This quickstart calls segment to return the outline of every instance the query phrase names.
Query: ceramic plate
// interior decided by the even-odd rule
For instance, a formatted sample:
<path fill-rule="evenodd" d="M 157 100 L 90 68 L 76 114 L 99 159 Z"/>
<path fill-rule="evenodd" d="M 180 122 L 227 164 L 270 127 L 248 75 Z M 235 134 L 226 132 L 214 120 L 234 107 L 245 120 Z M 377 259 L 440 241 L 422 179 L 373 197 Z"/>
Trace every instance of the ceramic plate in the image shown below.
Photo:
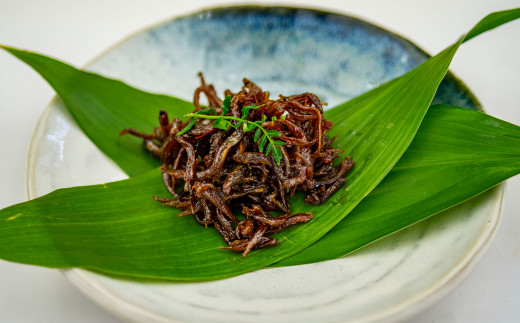
<path fill-rule="evenodd" d="M 457 284 L 470 269 L 492 237 L 499 222 L 502 190 L 498 188 L 487 192 L 453 209 L 377 242 L 344 258 L 315 264 L 281 268 L 268 268 L 234 278 L 204 283 L 161 283 L 121 280 L 78 269 L 64 271 L 65 275 L 85 293 L 113 313 L 129 321 L 161 322 L 166 321 L 264 322 L 367 321 L 389 321 L 409 317 L 436 301 Z M 172 20 L 139 33 L 118 44 L 93 62 L 87 69 L 112 77 L 119 78 L 139 88 L 168 94 L 190 100 L 199 82 L 196 74 L 203 70 L 207 81 L 212 82 L 220 93 L 229 88 L 239 90 L 243 76 L 251 79 L 273 95 L 313 91 L 332 106 L 356 96 L 411 69 L 427 58 L 426 54 L 407 40 L 371 24 L 351 17 L 311 10 L 286 8 L 241 7 L 209 10 Z M 44 114 L 34 136 L 30 158 L 28 187 L 31 199 L 58 188 L 106 182 L 126 178 L 125 174 L 101 153 L 81 132 L 59 100 L 55 99 Z M 477 109 L 478 103 L 460 81 L 450 76 L 441 87 L 434 101 Z"/>

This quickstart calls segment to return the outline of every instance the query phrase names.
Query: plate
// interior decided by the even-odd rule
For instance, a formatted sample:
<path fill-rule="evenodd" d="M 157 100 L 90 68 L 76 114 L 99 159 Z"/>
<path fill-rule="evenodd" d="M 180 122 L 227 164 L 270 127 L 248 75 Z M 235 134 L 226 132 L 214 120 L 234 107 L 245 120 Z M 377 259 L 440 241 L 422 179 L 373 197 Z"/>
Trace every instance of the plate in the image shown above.
<path fill-rule="evenodd" d="M 87 295 L 111 312 L 129 321 L 163 322 L 167 321 L 262 322 L 266 320 L 277 322 L 393 321 L 412 316 L 441 298 L 461 281 L 480 257 L 496 231 L 500 217 L 503 190 L 499 187 L 482 194 L 457 207 L 383 239 L 346 257 L 321 263 L 281 268 L 268 268 L 229 279 L 200 283 L 141 282 L 118 279 L 79 269 L 64 270 L 64 274 Z M 226 88 L 239 89 L 243 76 L 251 79 L 273 95 L 313 91 L 332 106 L 356 96 L 415 67 L 427 58 L 426 54 L 412 43 L 390 32 L 356 18 L 320 11 L 295 8 L 234 7 L 211 9 L 169 21 L 138 33 L 118 44 L 95 60 L 87 69 L 112 77 L 119 78 L 132 85 L 147 90 L 164 93 L 190 100 L 198 83 L 197 72 L 203 71 L 207 81 L 213 83 L 221 94 Z M 30 198 L 35 198 L 58 188 L 107 182 L 126 178 L 125 174 L 83 135 L 59 99 L 54 99 L 43 115 L 35 133 L 29 158 L 28 185 Z M 434 101 L 479 109 L 479 103 L 460 81 L 450 74 L 442 84 Z"/>

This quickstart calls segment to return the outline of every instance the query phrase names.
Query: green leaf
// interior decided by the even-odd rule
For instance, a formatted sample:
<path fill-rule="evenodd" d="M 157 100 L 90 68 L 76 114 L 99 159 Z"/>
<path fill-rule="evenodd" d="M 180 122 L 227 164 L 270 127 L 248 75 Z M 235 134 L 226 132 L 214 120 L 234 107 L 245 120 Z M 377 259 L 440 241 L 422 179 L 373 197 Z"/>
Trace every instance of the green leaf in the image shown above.
<path fill-rule="evenodd" d="M 197 122 L 197 118 L 192 118 L 184 128 L 175 135 L 181 135 L 191 130 L 196 123 Z"/>
<path fill-rule="evenodd" d="M 222 118 L 221 118 L 214 120 L 213 128 L 221 129 L 224 130 L 228 130 L 230 126 L 230 122 Z"/>
<path fill-rule="evenodd" d="M 197 114 L 212 115 L 216 115 L 216 110 L 213 108 L 206 108 L 208 109 L 203 109 L 196 112 L 194 113 Z"/>
<path fill-rule="evenodd" d="M 273 129 L 267 131 L 267 135 L 271 137 L 279 137 L 282 135 L 276 130 L 271 130 Z"/>
<path fill-rule="evenodd" d="M 159 109 L 166 110 L 170 116 L 181 116 L 193 111 L 194 107 L 192 103 L 164 95 L 148 93 L 129 86 L 120 81 L 103 77 L 97 74 L 82 71 L 54 59 L 37 54 L 0 45 L 4 49 L 29 65 L 39 73 L 54 89 L 60 97 L 81 129 L 104 153 L 118 164 L 124 172 L 131 176 L 159 166 L 159 161 L 149 157 L 147 152 L 142 149 L 142 140 L 131 136 L 118 137 L 118 133 L 125 128 L 133 128 L 146 133 L 151 133 L 154 127 L 158 127 L 158 115 Z"/>
<path fill-rule="evenodd" d="M 267 142 L 267 137 L 268 136 L 264 135 L 259 139 L 258 143 L 259 149 L 259 151 L 262 153 Z"/>
<path fill-rule="evenodd" d="M 283 156 L 281 150 L 278 146 L 274 146 L 272 145 L 273 148 L 272 153 L 274 159 L 279 166 L 280 164 Z"/>
<path fill-rule="evenodd" d="M 253 130 L 255 127 L 255 125 L 254 124 L 249 122 L 245 122 L 243 126 L 243 131 L 246 132 Z"/>
<path fill-rule="evenodd" d="M 261 135 L 262 133 L 261 129 L 259 128 L 257 128 L 256 132 L 255 130 L 254 138 L 254 142 L 258 142 L 257 141 Z"/>
<path fill-rule="evenodd" d="M 181 135 L 191 130 L 196 123 L 197 122 L 197 118 L 196 117 L 192 117 L 187 125 L 182 130 L 177 133 L 177 135 Z M 210 115 L 214 115 L 216 114 L 216 110 L 213 108 L 210 108 L 206 109 L 200 110 L 194 113 L 195 115 L 200 114 L 198 115 L 206 114 Z"/>
<path fill-rule="evenodd" d="M 496 12 L 490 14 L 483 19 L 473 28 L 468 33 L 465 38 L 465 41 L 468 41 L 473 38 L 483 33 L 499 26 L 506 23 L 514 20 L 520 18 L 520 7 L 515 9 L 505 10 L 504 11 Z"/>
<path fill-rule="evenodd" d="M 274 144 L 278 146 L 282 146 L 286 144 L 286 142 L 282 141 L 275 141 L 277 140 L 273 141 Z"/>
<path fill-rule="evenodd" d="M 250 110 L 258 109 L 259 107 L 260 106 L 253 105 L 251 106 L 246 106 L 242 108 L 242 119 L 247 119 L 248 114 Z"/>
<path fill-rule="evenodd" d="M 276 266 L 301 264 L 332 259 L 345 255 L 369 243 L 424 219 L 472 197 L 510 177 L 520 173 L 520 127 L 502 121 L 473 110 L 447 106 L 436 106 L 431 107 L 410 147 L 388 175 L 351 213 L 316 243 L 300 253 L 280 262 Z"/>
<path fill-rule="evenodd" d="M 269 154 L 273 149 L 273 145 L 270 143 L 269 142 L 266 148 L 265 155 L 268 156 Z"/>
<path fill-rule="evenodd" d="M 228 112 L 230 108 L 231 99 L 231 95 L 227 95 L 223 102 L 222 107 L 222 115 L 226 115 Z"/>
<path fill-rule="evenodd" d="M 159 170 L 153 170 L 123 181 L 99 185 L 60 189 L 40 198 L 0 210 L 0 257 L 6 260 L 57 268 L 80 267 L 120 275 L 155 278 L 192 280 L 211 279 L 233 275 L 232 271 L 245 272 L 259 265 L 250 264 L 240 269 L 243 258 L 240 254 L 217 249 L 224 244 L 218 233 L 212 228 L 205 229 L 190 217 L 175 217 L 178 211 L 153 200 L 152 196 L 164 196 L 169 194 L 163 187 Z"/>

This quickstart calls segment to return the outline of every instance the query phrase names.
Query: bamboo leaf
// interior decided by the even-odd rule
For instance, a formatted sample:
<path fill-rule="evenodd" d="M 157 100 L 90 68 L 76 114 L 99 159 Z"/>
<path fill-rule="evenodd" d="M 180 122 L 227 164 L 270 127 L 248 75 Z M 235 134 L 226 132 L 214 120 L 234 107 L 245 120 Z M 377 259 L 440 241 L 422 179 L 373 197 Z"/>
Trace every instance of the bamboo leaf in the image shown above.
<path fill-rule="evenodd" d="M 473 28 L 469 31 L 464 40 L 467 41 L 483 33 L 499 26 L 506 23 L 514 20 L 520 18 L 520 7 L 515 9 L 505 10 L 504 11 L 496 12 L 490 14 L 484 18 Z"/>
<path fill-rule="evenodd" d="M 38 72 L 54 89 L 63 101 L 75 120 L 83 131 L 106 155 L 112 159 L 130 176 L 138 174 L 158 166 L 160 162 L 151 158 L 142 150 L 142 140 L 128 136 L 120 137 L 116 134 L 125 128 L 131 127 L 146 133 L 151 133 L 152 129 L 157 126 L 158 110 L 162 109 L 167 111 L 170 116 L 181 116 L 193 111 L 193 104 L 179 99 L 164 95 L 148 93 L 129 86 L 120 81 L 103 77 L 97 74 L 82 71 L 54 59 L 38 54 L 0 45 L 5 50 L 26 63 Z"/>
<path fill-rule="evenodd" d="M 304 251 L 277 264 L 277 266 L 300 264 L 332 259 L 345 255 L 369 243 L 464 201 L 482 192 L 508 178 L 520 173 L 520 127 L 505 122 L 473 110 L 447 106 L 435 106 L 430 109 L 410 147 L 388 175 L 352 212 L 321 239 Z"/>
<path fill-rule="evenodd" d="M 160 174 L 156 169 L 123 181 L 100 185 L 60 189 L 40 198 L 6 208 L 0 212 L 0 257 L 6 260 L 35 264 L 51 267 L 83 267 L 108 273 L 132 276 L 176 279 L 189 276 L 193 279 L 217 278 L 212 267 L 216 264 L 235 268 L 241 261 L 241 257 L 229 252 L 219 251 L 218 246 L 222 244 L 220 236 L 212 229 L 205 229 L 188 217 L 176 218 L 176 211 L 153 200 L 152 195 L 164 195 L 167 191 L 161 186 Z M 233 275 L 227 268 L 218 275 L 222 277 Z M 199 246 L 194 249 L 188 246 L 193 243 Z M 236 262 L 230 261 L 227 257 L 235 257 Z M 200 264 L 207 261 L 207 267 Z"/>

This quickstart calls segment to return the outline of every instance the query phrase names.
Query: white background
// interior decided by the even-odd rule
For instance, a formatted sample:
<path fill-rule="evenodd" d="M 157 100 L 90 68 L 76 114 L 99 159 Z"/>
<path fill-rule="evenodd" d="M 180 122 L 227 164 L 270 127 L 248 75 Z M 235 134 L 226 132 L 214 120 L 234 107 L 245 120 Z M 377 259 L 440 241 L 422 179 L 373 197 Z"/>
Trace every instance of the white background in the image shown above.
<path fill-rule="evenodd" d="M 93 0 L 86 2 L 63 0 L 0 0 L 0 43 L 43 53 L 81 67 L 116 42 L 138 30 L 177 15 L 185 14 L 210 6 L 244 2 L 141 0 Z M 466 280 L 441 301 L 412 320 L 416 322 L 520 322 L 520 175 L 508 181 L 503 221 L 496 237 L 486 254 Z M 476 22 L 490 12 L 520 6 L 520 1 L 491 0 L 455 0 L 415 1 L 411 0 L 315 1 L 286 1 L 282 3 L 325 9 L 354 15 L 376 23 L 411 40 L 430 53 L 435 54 L 471 28 Z M 32 134 L 39 117 L 54 94 L 53 90 L 32 70 L 6 53 L 0 51 L 0 209 L 26 200 L 25 190 L 27 154 Z M 0 322 L 120 322 L 117 318 L 106 312 L 79 292 L 56 270 L 10 263 L 0 260 Z M 453 62 L 451 70 L 467 84 L 491 115 L 520 125 L 520 21 L 515 21 L 463 45 Z M 256 1 L 255 4 L 281 4 L 273 1 Z"/>

